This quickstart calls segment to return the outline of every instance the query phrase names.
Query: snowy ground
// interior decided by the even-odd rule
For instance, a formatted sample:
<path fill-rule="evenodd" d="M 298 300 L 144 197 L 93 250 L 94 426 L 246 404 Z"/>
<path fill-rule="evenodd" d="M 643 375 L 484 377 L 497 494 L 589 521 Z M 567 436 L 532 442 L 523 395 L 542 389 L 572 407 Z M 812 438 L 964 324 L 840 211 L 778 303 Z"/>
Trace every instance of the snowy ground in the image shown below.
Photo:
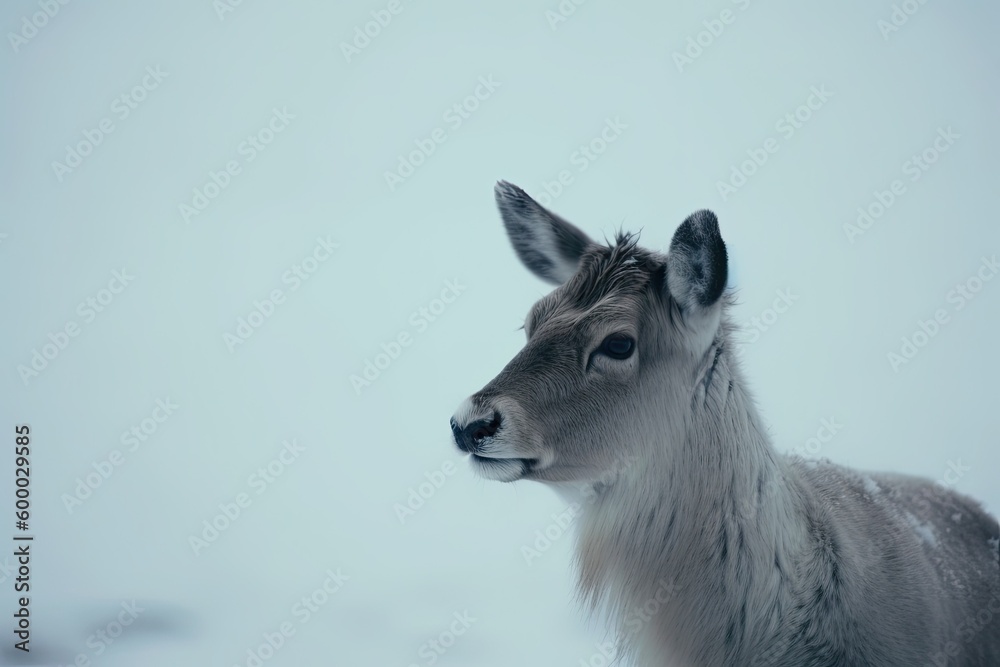
<path fill-rule="evenodd" d="M 31 653 L 14 651 L 15 562 L 0 555 L 0 664 L 113 666 L 234 665 L 286 665 L 542 667 L 599 664 L 604 626 L 581 615 L 572 597 L 571 537 L 560 535 L 529 563 L 524 554 L 566 509 L 555 494 L 534 484 L 508 486 L 476 480 L 450 443 L 447 420 L 460 401 L 494 375 L 522 344 L 521 319 L 546 287 L 521 268 L 506 242 L 491 196 L 497 178 L 515 181 L 598 238 L 622 225 L 661 248 L 687 213 L 710 206 L 721 220 L 739 293 L 747 369 L 777 446 L 872 470 L 899 470 L 938 479 L 997 508 L 1000 286 L 989 263 L 1000 250 L 995 207 L 999 51 L 992 37 L 1000 9 L 929 3 L 826 3 L 723 1 L 680 9 L 653 2 L 514 2 L 492 6 L 451 1 L 92 3 L 18 0 L 0 8 L 7 51 L 0 58 L 6 115 L 2 128 L 0 276 L 3 282 L 0 391 L 0 513 L 14 534 L 14 424 L 31 425 Z M 361 384 L 367 361 L 383 367 Z"/>

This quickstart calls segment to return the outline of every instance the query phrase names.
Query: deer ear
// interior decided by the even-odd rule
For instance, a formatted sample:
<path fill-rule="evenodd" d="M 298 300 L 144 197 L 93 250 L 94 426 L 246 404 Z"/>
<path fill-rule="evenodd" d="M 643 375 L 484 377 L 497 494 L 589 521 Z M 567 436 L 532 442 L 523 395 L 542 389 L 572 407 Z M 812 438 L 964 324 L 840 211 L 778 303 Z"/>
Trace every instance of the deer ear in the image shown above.
<path fill-rule="evenodd" d="M 667 258 L 667 288 L 682 309 L 709 308 L 719 300 L 727 283 L 728 263 L 726 247 L 721 236 L 716 216 L 710 210 L 701 210 L 688 217 L 676 231 L 672 240 Z"/>
<path fill-rule="evenodd" d="M 495 198 L 505 227 L 514 249 L 524 265 L 537 276 L 553 284 L 563 284 L 576 272 L 580 258 L 591 241 L 586 234 L 570 223 L 541 206 L 520 188 L 505 181 L 499 181 L 495 187 Z"/>

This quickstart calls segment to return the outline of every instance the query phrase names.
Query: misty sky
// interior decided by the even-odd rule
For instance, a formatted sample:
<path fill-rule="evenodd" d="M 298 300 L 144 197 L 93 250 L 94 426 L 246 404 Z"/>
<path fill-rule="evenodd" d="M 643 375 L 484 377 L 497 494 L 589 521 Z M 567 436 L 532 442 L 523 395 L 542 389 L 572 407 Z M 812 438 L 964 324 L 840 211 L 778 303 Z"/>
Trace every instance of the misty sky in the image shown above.
<path fill-rule="evenodd" d="M 666 248 L 677 225 L 697 208 L 716 211 L 728 249 L 746 372 L 776 447 L 863 468 L 922 474 L 1000 508 L 996 332 L 1000 324 L 1000 234 L 995 213 L 999 52 L 994 36 L 1000 9 L 986 3 L 872 3 L 714 2 L 675 7 L 653 2 L 518 0 L 490 7 L 461 1 L 72 3 L 20 0 L 3 4 L 0 256 L 3 307 L 0 426 L 12 446 L 15 423 L 32 427 L 32 650 L 28 661 L 11 647 L 12 563 L 0 556 L 1 662 L 15 664 L 184 665 L 248 665 L 268 636 L 290 630 L 264 665 L 576 666 L 598 656 L 606 626 L 587 619 L 573 600 L 572 537 L 555 530 L 566 504 L 544 486 L 478 481 L 450 442 L 448 419 L 459 402 L 494 376 L 523 344 L 522 318 L 548 287 L 520 266 L 505 236 L 491 193 L 498 178 L 516 183 L 596 238 L 631 229 L 650 248 Z M 14 453 L 2 446 L 0 511 L 13 513 Z M 536 559 L 524 556 L 546 530 L 560 534 Z"/>

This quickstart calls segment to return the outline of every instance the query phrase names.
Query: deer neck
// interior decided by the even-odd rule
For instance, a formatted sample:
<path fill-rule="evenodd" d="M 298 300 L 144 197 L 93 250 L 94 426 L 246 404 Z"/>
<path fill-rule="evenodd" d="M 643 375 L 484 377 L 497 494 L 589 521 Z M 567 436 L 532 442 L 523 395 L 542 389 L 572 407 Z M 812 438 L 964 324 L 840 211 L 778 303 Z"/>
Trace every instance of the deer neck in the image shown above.
<path fill-rule="evenodd" d="M 749 396 L 741 388 L 737 371 L 720 352 L 709 351 L 713 368 L 699 375 L 688 418 L 680 425 L 663 418 L 659 431 L 643 449 L 648 456 L 600 492 L 581 525 L 578 551 L 581 589 L 594 605 L 605 602 L 621 620 L 623 640 L 650 625 L 660 637 L 673 633 L 679 656 L 704 656 L 704 646 L 720 646 L 719 638 L 736 641 L 749 630 L 748 610 L 772 607 L 805 539 L 803 500 L 795 491 L 785 461 L 774 452 Z"/>

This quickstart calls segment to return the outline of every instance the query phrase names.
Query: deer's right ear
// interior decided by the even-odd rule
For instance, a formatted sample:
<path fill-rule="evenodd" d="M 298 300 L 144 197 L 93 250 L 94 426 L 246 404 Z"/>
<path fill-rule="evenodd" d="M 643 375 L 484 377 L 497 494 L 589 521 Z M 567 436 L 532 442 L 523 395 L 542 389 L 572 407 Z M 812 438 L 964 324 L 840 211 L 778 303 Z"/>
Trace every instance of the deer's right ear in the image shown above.
<path fill-rule="evenodd" d="M 708 309 L 719 300 L 727 283 L 728 265 L 726 246 L 721 236 L 716 216 L 710 210 L 701 210 L 688 217 L 676 231 L 671 243 L 667 259 L 667 289 L 684 310 Z"/>
<path fill-rule="evenodd" d="M 588 236 L 576 227 L 548 210 L 539 204 L 520 188 L 505 181 L 499 181 L 495 187 L 495 196 L 502 219 L 514 249 L 524 265 L 537 276 L 556 285 L 563 284 L 575 273 L 584 250 L 591 242 Z"/>

